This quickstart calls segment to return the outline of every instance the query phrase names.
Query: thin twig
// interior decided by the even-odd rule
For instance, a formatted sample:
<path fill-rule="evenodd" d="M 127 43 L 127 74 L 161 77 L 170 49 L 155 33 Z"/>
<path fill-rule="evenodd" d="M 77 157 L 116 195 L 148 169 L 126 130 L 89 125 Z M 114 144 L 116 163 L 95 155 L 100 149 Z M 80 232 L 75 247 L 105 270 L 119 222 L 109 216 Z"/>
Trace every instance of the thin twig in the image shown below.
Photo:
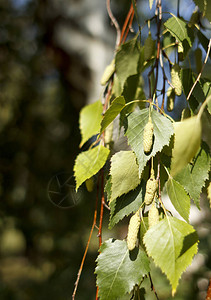
<path fill-rule="evenodd" d="M 126 29 L 132 13 L 134 11 L 132 2 L 131 5 L 125 20 L 123 25 L 120 39 L 119 44 L 121 44 L 123 39 L 124 35 Z"/>
<path fill-rule="evenodd" d="M 159 300 L 159 299 L 154 287 L 150 273 L 149 274 L 148 273 L 151 285 L 151 291 L 152 289 L 155 295 L 157 300 Z"/>
<path fill-rule="evenodd" d="M 130 28 L 131 30 L 133 20 L 134 18 L 134 10 L 133 8 L 132 13 L 130 19 L 130 21 L 128 25 L 127 30 L 124 37 L 122 41 L 124 43 L 128 35 Z"/>
<path fill-rule="evenodd" d="M 97 192 L 95 208 L 94 214 L 93 221 L 89 236 L 88 240 L 84 253 L 81 263 L 78 273 L 77 278 L 75 283 L 75 287 L 72 296 L 72 300 L 74 300 L 77 290 L 80 278 L 83 268 L 83 267 L 88 250 L 91 239 L 93 232 L 94 229 L 96 225 L 97 214 L 98 198 L 98 194 Z"/>
<path fill-rule="evenodd" d="M 110 18 L 116 29 L 117 35 L 116 42 L 116 46 L 118 46 L 120 42 L 120 40 L 121 32 L 120 27 L 118 23 L 111 10 L 110 4 L 110 0 L 107 0 L 106 5 L 107 3 L 107 11 Z"/>
<path fill-rule="evenodd" d="M 189 100 L 192 93 L 196 85 L 199 81 L 205 66 L 209 56 L 211 45 L 211 38 L 209 41 L 208 48 L 205 59 L 200 72 L 197 77 L 197 78 L 192 87 L 187 97 L 187 101 Z"/>

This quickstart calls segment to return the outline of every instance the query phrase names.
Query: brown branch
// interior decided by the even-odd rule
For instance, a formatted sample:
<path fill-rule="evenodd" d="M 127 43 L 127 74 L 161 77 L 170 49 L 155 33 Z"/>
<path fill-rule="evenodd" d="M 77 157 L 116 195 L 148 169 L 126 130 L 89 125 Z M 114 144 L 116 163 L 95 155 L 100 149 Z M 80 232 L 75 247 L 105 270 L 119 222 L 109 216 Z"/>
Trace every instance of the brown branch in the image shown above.
<path fill-rule="evenodd" d="M 199 81 L 205 66 L 209 56 L 211 45 L 211 38 L 209 41 L 208 48 L 205 59 L 200 72 L 197 77 L 197 78 L 192 87 L 187 97 L 187 101 L 189 100 L 192 93 L 196 85 Z"/>
<path fill-rule="evenodd" d="M 122 30 L 120 39 L 119 44 L 119 46 L 122 42 L 124 35 L 126 29 L 132 13 L 134 11 L 133 6 L 132 2 L 128 13 L 124 22 Z"/>
<path fill-rule="evenodd" d="M 98 194 L 97 192 L 95 208 L 94 214 L 93 221 L 89 236 L 88 240 L 84 253 L 81 263 L 78 273 L 77 278 L 75 283 L 75 287 L 72 296 L 72 300 L 74 300 L 77 290 L 80 278 L 83 268 L 85 260 L 88 250 L 90 243 L 94 228 L 95 228 L 96 224 L 97 214 L 98 198 Z"/>
<path fill-rule="evenodd" d="M 149 97 L 151 100 L 152 102 L 152 99 L 155 93 L 157 88 L 159 67 L 159 61 L 161 49 L 161 44 L 160 37 L 162 18 L 162 2 L 161 0 L 157 0 L 156 3 L 156 8 L 155 15 L 158 17 L 156 18 L 157 24 L 157 47 L 156 60 L 154 66 L 153 65 L 148 75 L 149 89 Z M 153 90 L 151 93 L 151 85 L 150 76 L 154 70 L 154 69 L 156 70 L 155 81 L 155 85 Z"/>
<path fill-rule="evenodd" d="M 154 287 L 150 273 L 148 273 L 151 285 L 151 289 L 154 293 L 157 300 L 159 300 L 158 296 Z"/>
<path fill-rule="evenodd" d="M 131 30 L 133 19 L 134 19 L 134 15 L 135 13 L 133 8 L 131 15 L 130 20 L 130 21 L 127 28 L 124 38 L 122 40 L 123 44 L 125 42 L 128 35 L 130 28 Z"/>
<path fill-rule="evenodd" d="M 110 18 L 112 22 L 116 29 L 117 35 L 116 41 L 116 45 L 117 47 L 120 43 L 120 39 L 121 31 L 118 23 L 111 10 L 110 4 L 110 0 L 107 0 L 106 4 L 107 6 L 107 11 Z"/>

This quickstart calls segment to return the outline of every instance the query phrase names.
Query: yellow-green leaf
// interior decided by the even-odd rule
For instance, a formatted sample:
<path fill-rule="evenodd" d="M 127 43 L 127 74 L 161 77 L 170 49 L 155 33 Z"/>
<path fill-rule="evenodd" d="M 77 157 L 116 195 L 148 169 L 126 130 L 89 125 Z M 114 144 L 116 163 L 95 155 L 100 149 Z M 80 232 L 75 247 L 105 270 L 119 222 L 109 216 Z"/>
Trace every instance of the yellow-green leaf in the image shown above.
<path fill-rule="evenodd" d="M 193 227 L 185 222 L 173 217 L 168 217 L 163 220 L 159 222 L 148 230 L 144 236 L 143 240 L 146 247 L 147 252 L 149 256 L 151 256 L 157 266 L 159 266 L 166 275 L 170 282 L 172 286 L 172 295 L 174 295 L 176 291 L 180 277 L 187 267 L 187 266 L 191 264 L 193 257 L 197 252 L 197 248 L 198 240 L 197 234 Z"/>
<path fill-rule="evenodd" d="M 183 121 L 174 123 L 174 132 L 175 136 L 174 141 L 174 145 L 172 153 L 171 171 L 171 175 L 174 176 L 184 167 L 188 164 L 195 155 L 197 152 L 200 146 L 201 140 L 201 123 L 200 119 L 196 116 L 194 116 L 194 117 L 186 119 Z"/>
<path fill-rule="evenodd" d="M 94 135 L 99 133 L 101 125 L 103 108 L 100 100 L 96 102 L 86 106 L 82 109 L 80 113 L 80 117 L 79 121 L 82 138 L 82 140 L 80 144 L 80 147 Z"/>
<path fill-rule="evenodd" d="M 76 191 L 80 186 L 80 185 L 88 179 L 95 175 L 104 165 L 108 157 L 110 150 L 101 145 L 100 145 L 90 150 L 86 151 L 85 151 L 79 154 L 76 159 L 74 167 L 74 174 L 76 181 Z"/>
<path fill-rule="evenodd" d="M 125 100 L 123 96 L 119 96 L 112 101 L 111 105 L 105 113 L 104 117 L 101 123 L 101 128 L 100 132 L 102 133 L 106 128 L 117 116 L 121 111 L 125 105 Z"/>
<path fill-rule="evenodd" d="M 140 182 L 139 175 L 139 171 L 138 166 L 136 162 L 136 158 L 135 154 L 131 151 L 120 151 L 113 155 L 111 159 L 111 167 L 110 171 L 112 187 L 111 185 L 111 195 L 110 202 L 124 194 L 129 192 L 129 191 L 134 189 L 138 186 Z"/>

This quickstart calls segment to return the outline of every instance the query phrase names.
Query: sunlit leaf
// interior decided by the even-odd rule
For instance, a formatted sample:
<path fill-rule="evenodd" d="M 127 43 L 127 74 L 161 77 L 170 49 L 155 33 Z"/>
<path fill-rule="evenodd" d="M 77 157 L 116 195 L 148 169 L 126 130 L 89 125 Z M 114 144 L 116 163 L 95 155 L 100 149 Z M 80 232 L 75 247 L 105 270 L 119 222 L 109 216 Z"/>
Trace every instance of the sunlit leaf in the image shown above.
<path fill-rule="evenodd" d="M 172 14 L 171 13 L 172 17 L 167 20 L 164 24 L 164 25 L 167 29 L 178 41 L 182 42 L 185 40 L 186 40 L 191 48 L 192 44 L 189 32 L 188 30 L 190 30 L 187 25 L 186 22 Z"/>
<path fill-rule="evenodd" d="M 184 167 L 188 164 L 195 155 L 197 152 L 200 146 L 201 140 L 201 120 L 197 117 L 199 116 L 194 116 L 194 117 L 186 119 L 183 121 L 174 123 L 175 136 L 174 141 L 174 146 L 172 152 L 171 175 L 174 176 Z"/>
<path fill-rule="evenodd" d="M 101 145 L 99 145 L 92 149 L 81 153 L 77 156 L 74 167 L 74 174 L 76 181 L 76 190 L 78 189 L 81 184 L 94 175 L 103 167 L 108 157 L 110 151 L 106 148 Z"/>
<path fill-rule="evenodd" d="M 132 290 L 135 284 L 139 285 L 144 275 L 146 275 L 149 271 L 149 261 L 144 251 L 140 249 L 136 248 L 133 251 L 129 252 L 126 242 L 124 241 L 110 239 L 101 245 L 100 253 L 97 259 L 97 266 L 95 272 L 97 275 L 97 284 L 99 288 L 99 294 L 100 300 L 111 300 L 120 299 L 124 295 Z"/>
<path fill-rule="evenodd" d="M 194 159 L 193 163 L 189 164 L 173 178 L 182 185 L 198 207 L 199 207 L 199 203 L 201 191 L 203 186 L 205 185 L 205 181 L 207 180 L 209 176 L 210 164 L 210 160 L 209 147 L 203 142 L 201 147 L 196 155 L 195 159 Z"/>
<path fill-rule="evenodd" d="M 111 186 L 111 197 L 110 202 L 117 198 L 118 197 L 136 188 L 140 182 L 140 180 L 138 174 L 138 166 L 136 162 L 136 158 L 135 154 L 131 151 L 120 151 L 113 155 L 111 159 L 111 166 L 110 170 L 111 180 L 112 185 Z"/>
<path fill-rule="evenodd" d="M 164 146 L 169 144 L 171 135 L 173 134 L 173 126 L 170 120 L 163 116 L 155 110 L 152 111 L 151 116 L 152 122 L 154 126 L 154 139 L 152 149 L 151 151 L 147 156 L 144 152 L 143 142 L 143 138 L 144 128 L 147 123 L 149 119 L 149 109 L 146 108 L 139 111 L 136 111 L 128 115 L 127 119 L 127 123 L 125 124 L 126 134 L 129 144 L 135 153 L 138 161 L 139 169 L 139 177 L 141 177 L 142 172 L 148 160 L 156 154 L 157 152 L 161 151 Z"/>
<path fill-rule="evenodd" d="M 179 214 L 188 222 L 189 218 L 190 208 L 190 198 L 185 191 L 183 186 L 172 178 L 169 178 L 168 182 L 167 183 L 167 189 L 168 195 L 173 205 Z"/>
<path fill-rule="evenodd" d="M 121 111 L 125 105 L 125 101 L 123 96 L 119 96 L 112 101 L 111 105 L 105 113 L 104 117 L 101 123 L 101 133 L 105 130 L 108 125 L 114 120 Z"/>
<path fill-rule="evenodd" d="M 92 104 L 86 106 L 82 109 L 80 113 L 80 117 L 79 121 L 82 138 L 82 140 L 80 144 L 80 147 L 94 135 L 99 133 L 102 119 L 102 115 L 103 109 L 101 101 L 100 100 Z"/>
<path fill-rule="evenodd" d="M 156 225 L 150 228 L 146 233 L 144 237 L 144 242 L 148 255 L 152 257 L 156 265 L 160 267 L 161 269 L 166 275 L 170 282 L 172 286 L 172 294 L 174 295 L 176 291 L 180 277 L 187 267 L 187 266 L 191 264 L 193 256 L 197 253 L 197 248 L 198 238 L 196 232 L 193 227 L 185 222 L 173 217 L 167 217 Z"/>

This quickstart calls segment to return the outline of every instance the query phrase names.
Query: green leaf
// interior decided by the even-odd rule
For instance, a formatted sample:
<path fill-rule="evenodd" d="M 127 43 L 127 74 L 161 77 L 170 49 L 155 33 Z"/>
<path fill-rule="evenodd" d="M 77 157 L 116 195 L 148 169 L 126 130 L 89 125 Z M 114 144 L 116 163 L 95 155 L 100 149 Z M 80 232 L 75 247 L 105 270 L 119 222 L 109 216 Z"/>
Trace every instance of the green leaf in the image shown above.
<path fill-rule="evenodd" d="M 171 121 L 156 111 L 152 109 L 151 116 L 152 122 L 154 126 L 154 140 L 153 147 L 151 152 L 148 156 L 144 153 L 143 142 L 143 136 L 144 128 L 148 121 L 149 117 L 149 109 L 147 108 L 140 111 L 136 111 L 128 115 L 127 120 L 127 124 L 125 125 L 126 131 L 126 135 L 128 138 L 128 142 L 131 147 L 135 153 L 138 161 L 139 167 L 139 177 L 141 177 L 142 172 L 148 160 L 152 157 L 158 152 L 161 151 L 164 146 L 169 144 L 171 135 L 173 134 L 173 126 Z"/>
<path fill-rule="evenodd" d="M 168 182 L 167 183 L 167 192 L 170 199 L 173 205 L 177 211 L 184 219 L 184 220 L 188 222 L 189 218 L 190 208 L 190 198 L 185 191 L 183 186 L 172 178 L 169 178 Z"/>
<path fill-rule="evenodd" d="M 138 69 L 139 57 L 140 56 L 137 38 L 135 38 L 121 45 L 119 50 L 116 55 L 115 59 L 116 75 L 118 78 L 121 88 L 122 91 L 126 80 L 129 76 L 134 75 L 138 73 Z"/>
<path fill-rule="evenodd" d="M 142 279 L 150 270 L 149 265 L 149 261 L 144 251 L 140 249 L 136 248 L 132 251 L 129 252 L 126 242 L 124 241 L 110 239 L 101 245 L 100 253 L 97 259 L 97 266 L 95 272 L 97 275 L 97 285 L 99 288 L 99 294 L 100 300 L 111 300 L 120 299 L 124 295 L 131 292 L 135 284 L 139 285 Z"/>
<path fill-rule="evenodd" d="M 146 99 L 144 92 L 144 81 L 142 76 L 139 75 L 141 74 L 138 74 L 128 77 L 125 83 L 123 93 L 122 93 L 127 103 L 134 100 L 134 99 L 138 99 L 138 100 L 142 99 L 142 100 Z"/>
<path fill-rule="evenodd" d="M 94 135 L 99 133 L 101 125 L 103 108 L 102 104 L 100 100 L 92 104 L 86 106 L 82 109 L 80 113 L 80 117 L 79 121 L 82 138 L 82 140 L 80 144 L 80 147 Z"/>
<path fill-rule="evenodd" d="M 154 0 L 149 0 L 149 6 L 151 10 L 153 5 Z"/>
<path fill-rule="evenodd" d="M 171 13 L 172 17 L 167 20 L 164 24 L 164 25 L 169 32 L 179 41 L 182 42 L 185 40 L 188 42 L 190 48 L 192 45 L 192 43 L 189 32 L 189 29 L 186 23 L 186 22 L 172 14 Z"/>
<path fill-rule="evenodd" d="M 110 216 L 109 229 L 112 229 L 114 226 L 116 224 L 126 216 L 127 216 L 133 212 L 135 213 L 139 208 L 143 202 L 144 200 L 145 188 L 146 182 L 142 181 L 140 185 L 134 190 L 129 192 L 114 200 L 110 203 Z"/>
<path fill-rule="evenodd" d="M 210 163 L 210 159 L 209 148 L 206 143 L 203 142 L 201 147 L 196 156 L 192 164 L 189 164 L 173 178 L 184 187 L 186 191 L 194 201 L 198 208 L 199 208 L 199 204 L 201 191 L 203 186 L 205 185 L 205 181 L 209 178 Z"/>
<path fill-rule="evenodd" d="M 201 31 L 197 31 L 197 35 L 200 42 L 206 53 L 207 53 L 208 49 L 209 40 Z M 209 53 L 209 57 L 211 58 L 211 53 Z"/>
<path fill-rule="evenodd" d="M 102 133 L 106 128 L 117 116 L 121 111 L 125 105 L 125 100 L 123 96 L 119 96 L 112 101 L 111 105 L 105 113 L 104 117 L 101 123 L 101 129 L 100 133 Z"/>
<path fill-rule="evenodd" d="M 182 170 L 182 168 L 186 166 L 196 154 L 200 146 L 201 140 L 201 122 L 200 118 L 197 117 L 199 116 L 194 116 L 194 117 L 186 119 L 183 121 L 174 123 L 175 134 L 174 145 L 172 152 L 172 157 L 171 170 L 170 174 L 174 177 L 178 172 Z"/>
<path fill-rule="evenodd" d="M 111 159 L 111 166 L 110 170 L 111 180 L 112 185 L 111 188 L 111 197 L 110 202 L 111 202 L 118 197 L 136 188 L 140 182 L 140 180 L 138 174 L 138 166 L 136 162 L 136 158 L 135 154 L 131 151 L 120 151 L 113 155 Z"/>
<path fill-rule="evenodd" d="M 183 221 L 177 219 L 173 217 L 167 217 L 156 225 L 150 228 L 147 232 L 144 237 L 144 241 L 147 251 L 148 255 L 152 257 L 156 265 L 160 267 L 161 269 L 166 275 L 170 282 L 172 286 L 172 294 L 175 294 L 181 274 L 186 270 L 187 266 L 191 264 L 193 256 L 197 253 L 197 247 L 198 239 L 197 234 L 193 227 Z"/>
<path fill-rule="evenodd" d="M 108 157 L 110 151 L 106 148 L 101 145 L 99 145 L 92 149 L 81 153 L 77 156 L 74 167 L 74 174 L 76 181 L 76 191 L 79 187 L 79 186 L 89 178 L 96 174 L 104 165 Z"/>

